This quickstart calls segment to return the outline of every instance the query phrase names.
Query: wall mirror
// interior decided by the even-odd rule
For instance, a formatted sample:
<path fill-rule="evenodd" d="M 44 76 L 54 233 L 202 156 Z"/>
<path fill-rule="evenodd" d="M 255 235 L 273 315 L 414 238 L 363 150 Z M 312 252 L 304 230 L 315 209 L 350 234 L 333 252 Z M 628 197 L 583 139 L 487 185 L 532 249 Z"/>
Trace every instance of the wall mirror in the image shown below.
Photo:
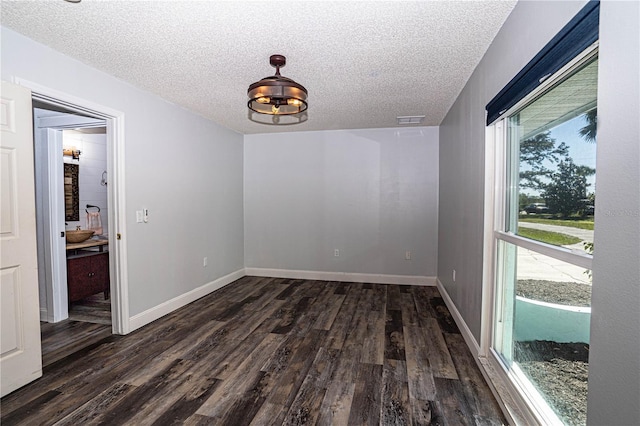
<path fill-rule="evenodd" d="M 79 186 L 78 181 L 79 165 L 75 164 L 70 164 L 64 163 L 64 187 L 65 209 L 65 221 L 80 221 L 79 212 Z"/>

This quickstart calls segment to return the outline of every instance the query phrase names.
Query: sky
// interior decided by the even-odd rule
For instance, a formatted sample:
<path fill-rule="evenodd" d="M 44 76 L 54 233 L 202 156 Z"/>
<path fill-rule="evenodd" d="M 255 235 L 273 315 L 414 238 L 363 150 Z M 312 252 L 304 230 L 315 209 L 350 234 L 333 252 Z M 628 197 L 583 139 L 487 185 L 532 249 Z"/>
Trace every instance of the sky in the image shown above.
<path fill-rule="evenodd" d="M 563 141 L 569 148 L 569 154 L 576 165 L 583 165 L 596 169 L 596 143 L 586 141 L 579 133 L 580 129 L 587 125 L 586 119 L 581 115 L 565 122 L 555 127 L 550 130 L 550 135 L 556 142 L 556 147 Z M 588 188 L 587 186 L 587 193 L 595 192 L 595 175 L 587 177 Z M 523 188 L 520 192 L 532 195 L 539 195 L 539 192 L 529 188 Z M 521 164 L 522 169 L 526 169 L 525 165 Z"/>
<path fill-rule="evenodd" d="M 551 130 L 551 137 L 555 139 L 557 144 L 564 141 L 570 147 L 569 151 L 574 163 L 591 167 L 596 168 L 596 143 L 586 141 L 579 133 L 580 129 L 587 125 L 586 121 L 583 114 L 556 127 Z"/>

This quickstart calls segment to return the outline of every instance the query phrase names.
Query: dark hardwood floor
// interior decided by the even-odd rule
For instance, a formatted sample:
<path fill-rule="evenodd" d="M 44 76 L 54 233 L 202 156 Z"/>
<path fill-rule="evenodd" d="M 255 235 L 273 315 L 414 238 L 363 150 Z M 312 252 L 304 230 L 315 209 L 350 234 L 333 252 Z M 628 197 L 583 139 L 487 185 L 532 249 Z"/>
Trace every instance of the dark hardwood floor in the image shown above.
<path fill-rule="evenodd" d="M 72 354 L 93 345 L 112 334 L 110 300 L 104 299 L 104 295 L 101 293 L 70 304 L 69 309 L 69 319 L 56 323 L 41 322 L 41 341 L 43 368 Z"/>
<path fill-rule="evenodd" d="M 46 367 L 77 352 L 93 345 L 112 335 L 112 327 L 108 325 L 70 320 L 66 320 L 58 323 L 41 323 L 41 337 L 42 357 L 43 367 Z"/>
<path fill-rule="evenodd" d="M 126 336 L 110 336 L 45 368 L 43 377 L 0 400 L 2 425 L 172 424 L 267 425 L 410 425 L 491 425 L 507 423 L 436 288 L 389 285 L 245 277 Z"/>

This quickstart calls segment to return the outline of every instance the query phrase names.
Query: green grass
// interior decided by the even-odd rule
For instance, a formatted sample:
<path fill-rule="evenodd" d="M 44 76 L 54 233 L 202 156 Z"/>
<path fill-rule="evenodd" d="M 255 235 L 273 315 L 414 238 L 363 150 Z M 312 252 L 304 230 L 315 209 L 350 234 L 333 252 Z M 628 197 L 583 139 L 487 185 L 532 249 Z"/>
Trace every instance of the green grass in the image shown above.
<path fill-rule="evenodd" d="M 545 224 L 552 225 L 564 226 L 582 229 L 590 230 L 594 230 L 594 224 L 593 220 L 571 220 L 549 219 L 540 218 L 532 217 L 520 216 L 519 219 L 520 222 L 525 222 Z"/>
<path fill-rule="evenodd" d="M 561 246 L 562 245 L 569 245 L 577 243 L 583 240 L 579 238 L 568 235 L 560 233 L 546 231 L 529 228 L 520 227 L 518 230 L 518 235 L 527 238 L 553 245 Z"/>

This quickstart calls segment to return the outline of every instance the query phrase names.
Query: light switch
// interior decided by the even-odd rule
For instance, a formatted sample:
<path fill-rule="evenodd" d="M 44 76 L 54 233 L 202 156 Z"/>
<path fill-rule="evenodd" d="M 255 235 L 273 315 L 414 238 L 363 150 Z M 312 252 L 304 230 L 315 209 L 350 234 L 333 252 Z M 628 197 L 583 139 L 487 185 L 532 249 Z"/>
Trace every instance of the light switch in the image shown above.
<path fill-rule="evenodd" d="M 143 211 L 141 210 L 137 211 L 136 212 L 136 222 L 138 223 L 142 223 L 143 221 Z"/>

